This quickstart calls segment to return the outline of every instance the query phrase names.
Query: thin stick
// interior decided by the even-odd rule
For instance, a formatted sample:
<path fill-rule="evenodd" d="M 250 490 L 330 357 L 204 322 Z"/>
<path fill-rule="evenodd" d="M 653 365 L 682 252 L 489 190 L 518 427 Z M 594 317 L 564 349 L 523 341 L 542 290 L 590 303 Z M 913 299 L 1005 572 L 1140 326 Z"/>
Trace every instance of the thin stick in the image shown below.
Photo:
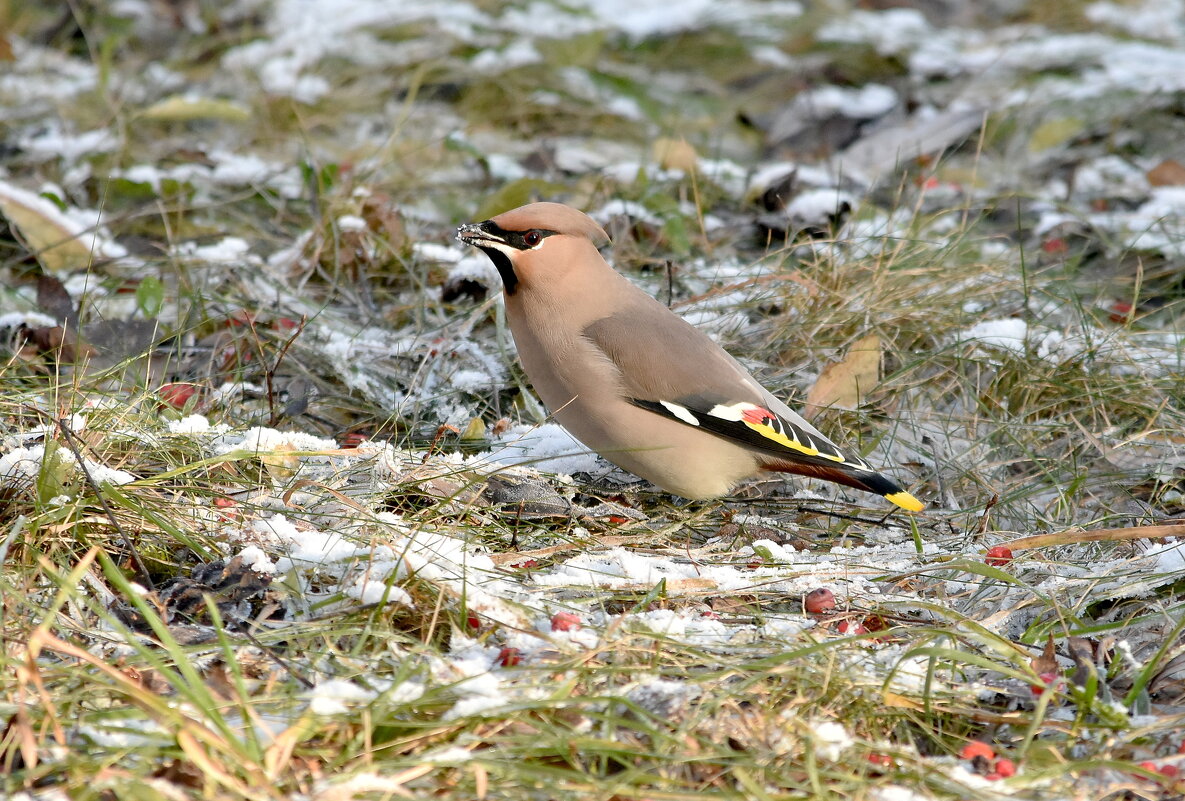
<path fill-rule="evenodd" d="M 1024 537 L 1009 541 L 1003 544 L 1013 550 L 1028 549 L 1085 542 L 1108 541 L 1119 541 L 1168 537 L 1185 537 L 1185 524 L 1176 524 L 1143 526 L 1085 531 L 1072 529 L 1062 532 Z"/>

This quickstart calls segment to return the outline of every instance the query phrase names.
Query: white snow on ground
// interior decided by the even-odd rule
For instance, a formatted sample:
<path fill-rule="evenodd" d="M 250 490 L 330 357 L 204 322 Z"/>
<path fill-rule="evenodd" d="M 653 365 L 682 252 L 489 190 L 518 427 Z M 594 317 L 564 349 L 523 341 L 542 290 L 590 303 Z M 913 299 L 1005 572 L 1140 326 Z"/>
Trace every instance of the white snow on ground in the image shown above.
<path fill-rule="evenodd" d="M 216 453 L 230 453 L 236 451 L 245 451 L 250 453 L 278 451 L 336 451 L 338 447 L 336 441 L 300 432 L 284 432 L 264 427 L 254 427 L 244 432 L 226 433 L 216 444 Z"/>
<path fill-rule="evenodd" d="M 245 567 L 258 573 L 265 574 L 274 574 L 276 571 L 276 566 L 263 550 L 255 546 L 248 546 L 240 551 L 237 555 L 242 560 Z"/>
<path fill-rule="evenodd" d="M 159 192 L 163 181 L 168 180 L 194 187 L 199 198 L 208 198 L 212 187 L 239 187 L 246 186 L 273 189 L 288 198 L 299 198 L 306 189 L 298 169 L 288 165 L 268 161 L 257 155 L 236 153 L 218 148 L 211 148 L 201 163 L 186 163 L 165 167 L 140 164 L 113 173 L 131 182 L 147 184 Z"/>
<path fill-rule="evenodd" d="M 821 586 L 834 592 L 842 608 L 880 604 L 924 617 L 929 610 L 890 577 L 933 581 L 925 603 L 985 616 L 987 630 L 1018 638 L 1040 612 L 1024 604 L 1032 597 L 1142 598 L 1185 572 L 1181 542 L 1156 543 L 1135 557 L 1076 567 L 1033 558 L 1009 566 L 1024 586 L 995 590 L 992 610 L 959 606 L 992 584 L 979 574 L 948 567 L 961 558 L 982 561 L 978 543 L 926 543 L 920 556 L 902 530 L 870 529 L 862 546 L 799 551 L 768 538 L 729 551 L 599 547 L 554 555 L 543 568 L 517 573 L 493 560 L 481 544 L 395 514 L 354 510 L 330 523 L 300 506 L 307 493 L 297 493 L 288 507 L 261 487 L 258 505 L 213 529 L 251 568 L 341 604 L 413 604 L 411 582 L 432 582 L 449 607 L 464 605 L 487 627 L 477 639 L 457 631 L 424 680 L 453 694 L 446 720 L 490 713 L 555 690 L 500 664 L 501 648 L 514 647 L 526 663 L 602 647 L 625 631 L 721 653 L 746 649 L 769 653 L 836 633 L 829 621 L 783 609 L 757 620 L 717 620 L 701 599 L 770 592 L 784 602 Z M 407 63 L 409 43 L 389 41 L 388 29 L 421 25 L 434 33 L 423 45 L 454 70 L 491 74 L 539 62 L 551 39 L 602 31 L 629 42 L 723 23 L 743 33 L 762 64 L 793 71 L 798 59 L 775 47 L 801 9 L 797 3 L 619 0 L 520 3 L 496 16 L 475 4 L 434 0 L 360 0 L 346 5 L 310 0 L 260 3 L 261 36 L 226 53 L 219 67 L 233 83 L 305 103 L 322 102 L 334 90 L 320 69 L 326 60 L 356 64 L 377 75 Z M 819 32 L 826 42 L 863 42 L 910 65 L 911 79 L 963 78 L 997 110 L 1064 101 L 1089 104 L 1109 93 L 1131 93 L 1152 104 L 1169 102 L 1185 88 L 1181 0 L 1145 0 L 1139 3 L 1094 2 L 1085 11 L 1090 20 L 1156 42 L 1135 42 L 1098 31 L 1066 35 L 1020 25 L 995 30 L 935 29 L 916 10 L 834 11 Z M 257 459 L 340 490 L 358 470 L 388 494 L 419 481 L 412 464 L 463 482 L 506 464 L 629 480 L 555 425 L 513 426 L 481 457 L 422 458 L 377 442 L 347 453 L 326 437 L 260 427 L 242 431 L 194 415 L 162 422 L 161 432 L 198 441 L 209 455 Z M 478 413 L 471 397 L 510 385 L 503 352 L 474 334 L 478 315 L 460 324 L 427 311 L 430 333 L 333 320 L 311 324 L 305 334 L 348 387 L 401 412 L 464 421 Z M 1045 187 L 1058 203 L 1042 218 L 1037 234 L 1069 221 L 1090 224 L 1119 246 L 1185 258 L 1185 189 L 1149 183 L 1150 163 L 1108 152 Z M 1003 317 L 977 278 L 961 288 L 966 314 L 990 314 L 953 338 L 988 363 L 1010 354 L 1059 362 L 1077 357 L 1135 377 L 1182 370 L 1184 358 L 1179 334 L 1054 325 L 1057 310 L 1033 318 Z M 203 144 L 201 160 L 127 166 L 113 175 L 160 190 L 166 180 L 188 185 L 199 204 L 229 189 L 265 188 L 287 199 L 306 199 L 308 190 L 292 153 L 254 153 Z M 739 200 L 794 172 L 800 190 L 785 210 L 791 219 L 816 223 L 860 199 L 827 165 L 779 161 L 743 165 L 723 156 L 698 160 L 698 173 Z M 0 76 L 0 107 L 68 103 L 98 83 L 96 66 L 40 48 L 13 36 L 14 60 Z M 689 178 L 645 160 L 643 147 L 576 136 L 551 138 L 556 169 L 634 190 Z M 921 418 L 895 434 L 894 458 L 939 472 L 947 461 L 987 462 L 986 445 L 957 421 Z M 237 236 L 174 243 L 173 255 L 193 264 L 268 266 L 281 273 L 304 263 L 313 230 L 273 249 Z M 853 259 L 881 253 L 903 238 L 931 237 L 942 248 L 956 221 L 931 221 L 918 233 L 913 210 L 870 208 L 848 224 L 843 245 Z M 55 124 L 15 129 L 14 140 L 36 163 L 71 163 L 121 147 L 116 128 L 83 130 Z M 43 427 L 6 436 L 0 455 L 0 485 L 26 489 L 51 470 L 75 485 L 80 476 L 74 455 L 62 447 L 46 465 Z M 921 692 L 929 664 L 894 644 L 869 642 L 867 649 L 844 651 L 837 667 L 879 686 L 890 670 L 893 691 Z M 415 701 L 427 686 L 415 681 L 392 686 L 323 680 L 306 696 L 315 715 L 351 715 L 371 703 Z M 901 98 L 888 86 L 804 90 L 795 101 L 813 112 L 869 120 L 895 110 Z M 122 257 L 93 210 L 69 209 L 13 183 L 0 187 L 107 257 Z M 1130 456 L 1129 475 L 1178 476 L 1181 462 L 1171 439 L 1144 441 L 1105 431 L 1097 439 L 1113 461 Z M 647 124 L 646 107 L 581 64 L 562 69 L 563 90 L 611 113 Z M 496 291 L 501 281 L 487 258 L 458 246 L 415 241 L 410 258 Z M 701 299 L 687 316 L 716 334 L 744 334 L 753 288 Z M 685 286 L 699 294 L 759 272 L 717 253 L 683 263 Z M 692 703 L 699 686 L 641 675 L 623 692 L 639 707 Z M 427 196 L 401 207 L 419 237 L 445 236 L 458 210 Z M 610 613 L 600 603 L 609 591 L 647 592 L 664 581 L 668 598 L 699 605 Z M 665 220 L 639 193 L 611 199 L 592 212 L 602 222 L 622 213 L 654 227 Z M 853 739 L 837 722 L 805 720 L 823 759 L 842 760 Z M 534 142 L 512 153 L 482 153 L 490 175 L 503 182 L 533 175 L 524 157 Z M 64 202 L 90 175 L 80 164 L 42 188 Z M 37 311 L 0 314 L 0 329 L 57 324 Z M 87 458 L 86 466 L 99 482 L 126 483 L 137 477 Z M 479 174 L 476 159 L 433 175 L 434 186 Z M 364 231 L 364 218 L 329 207 L 326 218 L 343 231 Z M 424 762 L 461 765 L 472 757 L 463 747 L 423 754 Z M 550 615 L 560 608 L 580 614 L 581 630 L 550 631 Z M 914 801 L 921 795 L 887 784 L 871 791 L 881 801 Z M 107 291 L 84 276 L 66 277 L 71 293 Z M 216 402 L 232 403 L 246 387 L 236 382 L 214 392 Z M 703 219 L 709 231 L 738 224 L 724 213 Z M 736 514 L 737 525 L 776 528 L 777 523 Z M 1125 202 L 1099 212 L 1088 200 L 1123 198 Z M 35 302 L 27 287 L 10 296 L 31 308 Z M 148 69 L 144 83 L 179 81 Z M 146 87 L 131 85 L 118 96 L 132 99 Z M 1066 73 L 1022 80 L 1042 68 Z M 535 92 L 533 103 L 568 100 Z M 962 190 L 973 198 L 982 187 L 970 180 Z M 455 42 L 464 43 L 465 56 L 449 55 Z"/>
<path fill-rule="evenodd" d="M 252 522 L 249 540 L 278 550 L 287 555 L 276 560 L 276 573 L 283 574 L 298 566 L 315 567 L 329 567 L 348 558 L 368 554 L 367 549 L 359 548 L 336 532 L 325 532 L 307 527 L 299 527 L 285 515 L 277 513 L 270 517 Z"/>
<path fill-rule="evenodd" d="M 906 8 L 898 8 L 879 11 L 854 10 L 845 15 L 828 21 L 817 31 L 816 36 L 822 41 L 841 43 L 868 43 L 883 55 L 895 55 L 918 47 L 931 38 L 942 35 L 934 31 L 919 10 Z"/>
<path fill-rule="evenodd" d="M 18 141 L 21 148 L 37 159 L 54 160 L 61 159 L 71 164 L 86 156 L 108 152 L 118 147 L 119 142 L 113 133 L 106 129 L 99 129 L 78 133 L 68 133 L 58 124 L 24 134 Z"/>
<path fill-rule="evenodd" d="M 956 335 L 956 342 L 976 343 L 978 351 L 990 356 L 995 352 L 1007 352 L 1019 356 L 1032 355 L 1056 363 L 1085 357 L 1097 362 L 1105 362 L 1106 368 L 1117 374 L 1158 375 L 1180 371 L 1185 364 L 1185 342 L 1178 336 L 1153 332 L 1119 335 L 1114 332 L 1091 334 L 1083 331 L 1067 334 L 1016 318 L 981 321 Z"/>
<path fill-rule="evenodd" d="M 825 759 L 832 761 L 839 761 L 844 751 L 853 746 L 855 742 L 842 724 L 834 721 L 823 721 L 815 725 L 813 729 L 819 754 Z"/>
<path fill-rule="evenodd" d="M 402 65 L 408 57 L 404 49 L 377 36 L 374 32 L 410 24 L 432 24 L 444 38 L 477 45 L 487 41 L 484 31 L 513 31 L 517 37 L 501 48 L 484 48 L 468 62 L 471 70 L 487 74 L 537 62 L 540 57 L 532 38 L 561 38 L 601 30 L 615 32 L 637 39 L 698 28 L 708 24 L 732 26 L 745 31 L 748 36 L 777 38 L 767 20 L 791 20 L 802 13 L 801 5 L 790 0 L 776 2 L 689 0 L 674 4 L 660 0 L 580 0 L 570 5 L 575 12 L 547 3 L 535 2 L 524 8 L 511 8 L 495 18 L 469 3 L 434 0 L 407 0 L 394 4 L 380 0 L 360 0 L 344 6 L 310 0 L 276 0 L 267 19 L 267 36 L 230 50 L 222 59 L 223 68 L 258 83 L 268 93 L 287 96 L 304 103 L 316 103 L 331 90 L 329 83 L 315 71 L 318 63 L 327 58 L 347 59 L 373 69 Z M 627 117 L 639 113 L 614 96 L 606 101 Z"/>
<path fill-rule="evenodd" d="M 0 181 L 0 209 L 11 204 L 15 207 L 23 207 L 39 217 L 69 238 L 76 239 L 98 259 L 118 259 L 128 256 L 126 248 L 114 241 L 101 225 L 102 215 L 99 211 L 69 207 L 63 210 L 50 200 L 40 195 L 8 182 Z"/>
<path fill-rule="evenodd" d="M 887 113 L 898 105 L 899 99 L 896 91 L 884 85 L 870 83 L 858 88 L 826 86 L 806 91 L 796 96 L 790 107 L 791 115 L 810 115 L 820 119 L 833 114 L 837 114 L 856 119 L 874 119 Z"/>
<path fill-rule="evenodd" d="M 360 232 L 365 231 L 369 228 L 364 218 L 355 215 L 349 214 L 338 216 L 336 223 L 339 230 L 343 232 Z"/>
<path fill-rule="evenodd" d="M 455 258 L 454 266 L 448 272 L 448 281 L 453 284 L 462 281 L 473 281 L 483 286 L 489 291 L 498 291 L 502 285 L 499 274 L 487 256 L 480 254 Z"/>
<path fill-rule="evenodd" d="M 413 252 L 416 257 L 427 261 L 433 261 L 456 264 L 464 260 L 471 251 L 466 247 L 460 247 L 440 244 L 435 242 L 415 242 L 413 246 Z M 482 259 L 488 264 L 489 260 L 483 256 Z"/>
<path fill-rule="evenodd" d="M 802 6 L 795 2 L 778 2 L 760 3 L 749 0 L 733 0 L 728 3 L 720 3 L 713 0 L 685 0 L 676 4 L 665 0 L 577 0 L 573 5 L 586 11 L 599 23 L 597 27 L 609 27 L 627 34 L 635 39 L 720 24 L 743 26 L 749 34 L 760 29 L 756 23 L 764 19 L 792 19 L 802 13 Z"/>
<path fill-rule="evenodd" d="M 1157 568 L 1165 573 L 1178 574 L 1185 570 L 1185 540 L 1179 539 L 1171 539 L 1164 543 L 1154 544 L 1147 550 L 1146 555 L 1157 557 Z"/>
<path fill-rule="evenodd" d="M 348 597 L 354 598 L 364 604 L 387 603 L 395 603 L 414 608 L 415 605 L 410 595 L 400 587 L 394 585 L 388 580 L 374 580 L 363 576 L 344 588 L 343 592 Z"/>
<path fill-rule="evenodd" d="M 870 798 L 873 801 L 928 801 L 929 795 L 924 795 L 912 789 L 897 785 L 882 785 L 877 787 L 872 788 Z"/>
<path fill-rule="evenodd" d="M 84 456 L 81 465 L 72 451 L 61 444 L 53 450 L 51 460 L 47 463 L 45 456 L 46 445 L 35 445 L 28 447 L 17 447 L 0 454 L 0 486 L 24 488 L 39 480 L 45 470 L 58 475 L 61 480 L 70 479 L 78 481 L 84 481 L 83 466 L 96 483 L 126 484 L 137 480 L 135 476 L 125 471 L 109 467 Z"/>
<path fill-rule="evenodd" d="M 40 106 L 67 102 L 76 95 L 93 90 L 99 79 L 99 67 L 88 59 L 69 57 L 56 50 L 32 44 L 18 36 L 9 36 L 5 38 L 12 50 L 13 58 L 0 73 L 0 106 L 21 110 L 25 113 Z"/>
<path fill-rule="evenodd" d="M 853 208 L 857 202 L 856 197 L 846 192 L 832 188 L 802 191 L 785 208 L 786 216 L 793 222 L 799 224 L 824 224 L 847 208 Z"/>
<path fill-rule="evenodd" d="M 1090 4 L 1085 9 L 1086 18 L 1092 22 L 1113 27 L 1138 37 L 1180 42 L 1185 39 L 1185 0 L 1147 0 L 1121 3 L 1105 0 Z"/>
<path fill-rule="evenodd" d="M 224 434 L 229 432 L 229 426 L 224 423 L 213 427 L 205 416 L 198 414 L 192 414 L 177 420 L 166 421 L 166 425 L 170 433 L 184 435 L 204 434 L 208 433 L 215 434 Z"/>
<path fill-rule="evenodd" d="M 230 263 L 235 264 L 250 261 L 259 262 L 258 258 L 249 254 L 250 246 L 247 241 L 239 237 L 232 236 L 208 245 L 199 245 L 194 242 L 183 242 L 177 248 L 177 255 L 186 258 L 201 262 L 218 263 Z"/>
<path fill-rule="evenodd" d="M 309 700 L 309 709 L 314 715 L 327 716 L 344 715 L 350 712 L 352 706 L 368 704 L 376 698 L 379 693 L 358 686 L 348 680 L 330 679 L 319 683 L 306 694 Z"/>
<path fill-rule="evenodd" d="M 661 220 L 640 203 L 621 199 L 614 199 L 599 208 L 589 212 L 589 216 L 601 224 L 606 224 L 614 218 L 620 216 L 624 216 L 638 222 L 656 226 L 661 226 Z M 612 168 L 616 170 L 622 170 L 627 178 L 631 179 L 642 166 L 637 163 L 628 163 Z"/>
<path fill-rule="evenodd" d="M 471 69 L 487 74 L 501 72 L 525 65 L 541 62 L 543 57 L 535 46 L 533 42 L 524 38 L 518 38 L 502 49 L 487 49 L 479 51 L 470 61 L 469 65 Z"/>
<path fill-rule="evenodd" d="M 10 312 L 0 315 L 0 330 L 16 328 L 23 325 L 31 328 L 52 327 L 58 325 L 60 321 L 43 313 L 34 311 L 25 312 Z"/>
<path fill-rule="evenodd" d="M 1010 351 L 1024 355 L 1029 329 L 1028 324 L 1022 319 L 1007 319 L 991 320 L 980 322 L 960 334 L 959 339 L 966 341 L 975 341 L 987 346 Z"/>
<path fill-rule="evenodd" d="M 507 465 L 528 465 L 542 471 L 567 475 L 582 473 L 597 475 L 615 470 L 557 424 L 551 423 L 537 426 L 517 425 L 510 428 L 495 444 L 490 453 L 480 458 L 480 462 L 489 462 Z"/>

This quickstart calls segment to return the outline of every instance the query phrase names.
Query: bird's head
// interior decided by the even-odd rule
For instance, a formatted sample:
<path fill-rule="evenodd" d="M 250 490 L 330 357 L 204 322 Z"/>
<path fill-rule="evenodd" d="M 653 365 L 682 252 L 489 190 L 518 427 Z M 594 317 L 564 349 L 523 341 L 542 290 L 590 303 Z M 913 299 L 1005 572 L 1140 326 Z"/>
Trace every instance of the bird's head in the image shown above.
<path fill-rule="evenodd" d="M 567 273 L 604 264 L 596 250 L 596 243 L 610 239 L 602 227 L 581 211 L 560 203 L 540 202 L 526 205 L 503 213 L 483 222 L 463 225 L 458 228 L 457 237 L 461 242 L 475 246 L 487 254 L 500 273 L 506 295 L 513 295 L 522 286 L 565 280 Z"/>

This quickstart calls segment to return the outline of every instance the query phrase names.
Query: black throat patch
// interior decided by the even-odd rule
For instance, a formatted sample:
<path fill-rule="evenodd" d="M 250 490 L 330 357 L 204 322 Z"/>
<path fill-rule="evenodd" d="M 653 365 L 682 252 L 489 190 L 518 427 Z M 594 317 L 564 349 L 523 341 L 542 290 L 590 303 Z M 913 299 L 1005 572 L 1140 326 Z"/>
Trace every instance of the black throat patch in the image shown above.
<path fill-rule="evenodd" d="M 502 227 L 490 220 L 480 224 L 479 228 L 501 242 L 517 250 L 524 251 L 538 246 L 542 239 L 558 233 L 554 230 L 538 228 L 521 231 L 509 230 Z M 498 271 L 503 282 L 505 295 L 515 295 L 519 281 L 510 259 L 505 253 L 478 240 L 473 243 L 489 257 Z"/>
<path fill-rule="evenodd" d="M 509 257 L 497 248 L 477 246 L 490 258 L 496 268 L 502 280 L 505 294 L 509 296 L 515 294 L 519 281 Z"/>

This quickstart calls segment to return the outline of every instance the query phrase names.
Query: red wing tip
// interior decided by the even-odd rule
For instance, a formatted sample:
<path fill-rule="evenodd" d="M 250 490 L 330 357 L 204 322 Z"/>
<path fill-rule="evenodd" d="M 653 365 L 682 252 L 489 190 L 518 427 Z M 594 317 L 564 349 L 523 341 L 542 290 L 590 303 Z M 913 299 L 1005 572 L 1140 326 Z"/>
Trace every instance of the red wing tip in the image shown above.
<path fill-rule="evenodd" d="M 765 424 L 769 420 L 775 417 L 770 411 L 760 407 L 745 408 L 742 413 L 742 417 L 744 421 L 757 425 Z"/>

